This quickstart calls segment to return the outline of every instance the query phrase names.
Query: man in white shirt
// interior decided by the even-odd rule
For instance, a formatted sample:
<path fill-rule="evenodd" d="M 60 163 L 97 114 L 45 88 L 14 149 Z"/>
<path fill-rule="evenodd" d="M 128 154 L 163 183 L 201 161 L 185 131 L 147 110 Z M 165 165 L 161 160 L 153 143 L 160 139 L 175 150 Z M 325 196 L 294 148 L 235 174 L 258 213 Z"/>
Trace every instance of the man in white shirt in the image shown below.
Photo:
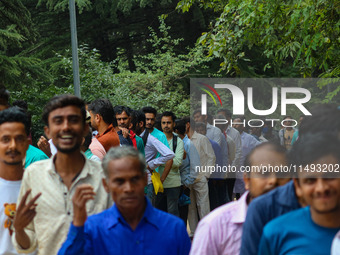
<path fill-rule="evenodd" d="M 16 211 L 16 204 L 21 184 L 21 182 L 24 170 L 23 163 L 29 143 L 28 135 L 30 130 L 28 116 L 17 108 L 10 108 L 0 112 L 0 195 L 0 254 L 17 254 L 17 253 L 11 241 L 11 236 L 13 233 L 13 222 Z"/>
<path fill-rule="evenodd" d="M 72 95 L 54 96 L 46 105 L 43 111 L 43 121 L 47 124 L 44 128 L 46 136 L 52 140 L 57 149 L 57 153 L 51 159 L 35 162 L 25 170 L 19 195 L 19 204 L 14 222 L 15 234 L 11 237 L 15 247 L 19 253 L 28 253 L 39 247 L 38 254 L 56 254 L 66 238 L 73 215 L 72 197 L 75 193 L 84 192 L 95 192 L 97 196 L 86 205 L 87 214 L 91 215 L 102 211 L 111 205 L 109 197 L 102 184 L 103 172 L 99 162 L 88 160 L 80 150 L 83 138 L 89 130 L 88 126 L 85 122 L 86 114 L 84 101 Z"/>
<path fill-rule="evenodd" d="M 197 150 L 199 154 L 200 158 L 200 165 L 196 171 L 197 172 L 197 176 L 194 182 L 190 187 L 190 195 L 191 203 L 189 206 L 189 211 L 188 215 L 189 225 L 191 233 L 190 235 L 193 236 L 195 231 L 197 227 L 198 221 L 197 212 L 201 219 L 210 212 L 210 203 L 209 198 L 208 183 L 207 179 L 210 175 L 209 167 L 214 167 L 216 159 L 212 146 L 208 138 L 202 135 L 195 132 L 195 121 L 189 118 L 183 118 L 187 126 L 187 130 L 186 134 Z"/>

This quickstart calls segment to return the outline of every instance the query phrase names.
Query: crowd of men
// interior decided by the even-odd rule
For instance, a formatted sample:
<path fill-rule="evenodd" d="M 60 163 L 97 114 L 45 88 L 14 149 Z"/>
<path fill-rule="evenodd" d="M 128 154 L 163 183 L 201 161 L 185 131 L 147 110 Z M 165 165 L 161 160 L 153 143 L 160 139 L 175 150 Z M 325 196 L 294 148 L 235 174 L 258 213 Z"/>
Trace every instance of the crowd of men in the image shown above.
<path fill-rule="evenodd" d="M 269 123 L 248 128 L 244 116 L 233 116 L 228 109 L 219 109 L 214 115 L 214 119 L 225 119 L 228 123 L 213 125 L 213 115 L 203 115 L 200 110 L 193 111 L 192 116 L 177 118 L 171 110 L 158 114 L 155 108 L 147 106 L 138 110 L 123 106 L 114 106 L 108 99 L 98 99 L 87 104 L 81 99 L 72 95 L 59 95 L 51 98 L 42 111 L 43 131 L 36 147 L 32 145 L 30 116 L 25 102 L 19 100 L 10 104 L 9 92 L 1 89 L 0 94 L 0 227 L 0 254 L 120 254 L 276 254 L 340 254 L 340 109 L 332 105 L 322 105 L 312 109 L 312 116 L 301 118 L 298 129 L 291 126 L 290 116 L 286 116 L 286 125 L 278 131 Z M 280 169 L 283 171 L 264 171 L 264 169 Z"/>

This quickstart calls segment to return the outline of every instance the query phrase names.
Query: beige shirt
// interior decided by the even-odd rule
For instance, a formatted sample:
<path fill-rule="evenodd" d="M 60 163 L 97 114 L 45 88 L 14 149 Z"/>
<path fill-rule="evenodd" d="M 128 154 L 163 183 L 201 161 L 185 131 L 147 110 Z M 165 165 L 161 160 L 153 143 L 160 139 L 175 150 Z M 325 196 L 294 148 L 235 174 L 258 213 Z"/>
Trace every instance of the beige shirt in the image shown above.
<path fill-rule="evenodd" d="M 197 177 L 195 181 L 204 180 L 203 177 L 204 176 L 208 178 L 211 174 L 210 167 L 215 167 L 215 163 L 216 159 L 212 146 L 209 140 L 206 136 L 199 134 L 195 131 L 190 139 L 196 148 L 199 154 L 201 163 L 200 169 L 199 169 Z"/>
<path fill-rule="evenodd" d="M 95 199 L 87 202 L 86 207 L 88 215 L 96 214 L 110 207 L 112 203 L 102 184 L 103 172 L 100 163 L 89 160 L 84 156 L 86 161 L 83 169 L 68 191 L 55 169 L 55 166 L 53 162 L 54 158 L 36 162 L 30 166 L 25 170 L 18 199 L 18 204 L 28 189 L 32 189 L 27 201 L 33 198 L 37 193 L 41 192 L 42 194 L 37 201 L 38 206 L 36 208 L 37 213 L 33 220 L 25 229 L 26 234 L 30 237 L 30 247 L 24 250 L 19 246 L 15 239 L 15 233 L 12 237 L 13 244 L 19 253 L 29 253 L 33 251 L 38 247 L 38 255 L 56 255 L 61 246 L 66 239 L 71 222 L 73 218 L 73 209 L 72 198 L 78 185 L 86 183 L 92 185 L 96 194 Z"/>

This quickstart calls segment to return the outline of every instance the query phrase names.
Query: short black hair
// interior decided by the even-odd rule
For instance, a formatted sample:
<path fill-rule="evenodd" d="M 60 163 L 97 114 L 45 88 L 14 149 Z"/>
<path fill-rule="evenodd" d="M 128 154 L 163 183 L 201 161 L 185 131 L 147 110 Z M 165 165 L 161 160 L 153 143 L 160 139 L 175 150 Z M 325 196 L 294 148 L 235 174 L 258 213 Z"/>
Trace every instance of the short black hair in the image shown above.
<path fill-rule="evenodd" d="M 107 99 L 96 99 L 88 105 L 88 110 L 94 113 L 95 114 L 99 114 L 102 118 L 105 123 L 111 125 L 109 124 L 114 124 L 114 116 L 115 118 L 114 109 L 112 103 Z"/>
<path fill-rule="evenodd" d="M 185 135 L 186 129 L 186 123 L 185 121 L 181 119 L 182 120 L 177 120 L 175 121 L 175 125 L 174 130 L 178 133 L 182 135 Z"/>
<path fill-rule="evenodd" d="M 225 108 L 221 108 L 219 109 L 218 109 L 216 113 L 222 112 L 226 115 L 224 116 L 231 118 L 232 116 L 232 115 L 231 111 Z"/>
<path fill-rule="evenodd" d="M 268 150 L 273 151 L 286 156 L 287 151 L 286 150 L 282 145 L 272 142 L 268 141 L 270 142 L 264 142 L 258 145 L 250 151 L 245 158 L 244 163 L 245 169 L 248 168 L 250 168 L 251 170 L 252 163 L 250 159 L 256 150 L 261 149 L 265 147 L 268 147 Z M 248 171 L 247 173 L 248 177 L 250 174 Z"/>
<path fill-rule="evenodd" d="M 62 94 L 64 95 L 59 95 L 55 96 L 52 98 L 50 100 L 45 106 L 43 110 L 42 117 L 43 122 L 48 126 L 48 119 L 50 112 L 55 110 L 59 108 L 63 108 L 69 106 L 75 106 L 79 108 L 80 108 L 83 119 L 83 123 L 85 124 L 86 116 L 86 112 L 85 105 L 84 101 L 80 98 L 70 94 Z"/>
<path fill-rule="evenodd" d="M 12 106 L 16 106 L 26 111 L 28 110 L 28 105 L 26 101 L 24 100 L 17 100 L 13 102 L 12 105 Z"/>
<path fill-rule="evenodd" d="M 124 112 L 129 116 L 131 116 L 131 109 L 128 107 L 119 105 L 114 107 L 114 111 L 115 115 L 120 114 L 122 114 Z"/>
<path fill-rule="evenodd" d="M 164 117 L 171 117 L 173 122 L 175 122 L 176 118 L 175 114 L 173 112 L 169 111 L 166 111 L 162 113 L 161 118 Z"/>
<path fill-rule="evenodd" d="M 157 114 L 157 110 L 154 108 L 150 106 L 145 106 L 147 107 L 143 107 L 141 110 L 144 114 L 149 113 L 151 113 L 155 115 L 155 118 Z"/>
<path fill-rule="evenodd" d="M 325 132 L 330 132 L 336 134 L 340 133 L 340 109 L 336 105 L 330 104 L 324 104 L 315 106 L 311 110 L 311 116 L 305 116 L 302 121 L 299 128 L 299 138 L 308 133 L 316 133 L 324 131 Z"/>
<path fill-rule="evenodd" d="M 10 94 L 8 90 L 4 87 L 1 87 L 0 90 L 0 103 L 1 105 L 5 105 L 9 106 L 9 102 Z"/>
<path fill-rule="evenodd" d="M 131 122 L 133 126 L 133 130 L 139 122 L 143 122 L 143 126 L 145 127 L 146 120 L 145 113 L 141 111 L 137 110 L 134 110 L 131 115 L 132 119 L 131 117 Z"/>
<path fill-rule="evenodd" d="M 286 118 L 293 119 L 292 116 L 288 115 L 287 115 L 285 116 L 284 116 L 283 120 L 288 119 Z"/>
<path fill-rule="evenodd" d="M 192 113 L 194 114 L 191 116 L 197 115 L 195 114 L 200 113 L 200 115 L 202 115 L 201 110 L 202 109 L 197 109 Z"/>
<path fill-rule="evenodd" d="M 195 124 L 196 124 L 193 118 L 192 118 L 188 116 L 182 118 L 182 120 L 186 123 L 184 124 L 189 123 L 191 128 L 194 130 L 195 130 Z"/>
<path fill-rule="evenodd" d="M 11 107 L 0 112 L 0 125 L 7 122 L 17 122 L 22 123 L 25 127 L 25 131 L 28 136 L 30 132 L 30 123 L 29 118 L 25 111 L 17 107 Z"/>
<path fill-rule="evenodd" d="M 293 145 L 291 149 L 288 154 L 289 163 L 296 166 L 305 166 L 315 161 L 324 156 L 332 155 L 340 161 L 340 141 L 336 135 L 328 132 L 321 132 L 317 133 L 308 133 L 299 138 Z"/>

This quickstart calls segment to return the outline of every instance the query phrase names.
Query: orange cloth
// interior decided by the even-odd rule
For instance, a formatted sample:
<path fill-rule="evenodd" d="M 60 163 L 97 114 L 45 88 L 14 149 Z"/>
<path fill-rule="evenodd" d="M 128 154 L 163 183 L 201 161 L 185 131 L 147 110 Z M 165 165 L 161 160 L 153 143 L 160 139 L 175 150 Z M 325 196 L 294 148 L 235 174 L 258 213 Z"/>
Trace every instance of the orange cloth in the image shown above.
<path fill-rule="evenodd" d="M 97 140 L 102 144 L 106 151 L 106 152 L 112 147 L 119 146 L 120 144 L 120 142 L 119 137 L 112 124 L 110 124 L 103 134 L 99 135 L 101 134 L 96 135 Z"/>

